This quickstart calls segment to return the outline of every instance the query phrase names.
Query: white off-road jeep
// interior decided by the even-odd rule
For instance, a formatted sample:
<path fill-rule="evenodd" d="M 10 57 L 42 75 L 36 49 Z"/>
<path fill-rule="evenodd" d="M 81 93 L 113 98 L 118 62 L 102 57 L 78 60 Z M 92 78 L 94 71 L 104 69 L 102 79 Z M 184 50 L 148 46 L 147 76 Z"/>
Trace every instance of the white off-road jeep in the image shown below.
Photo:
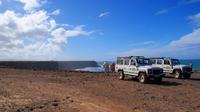
<path fill-rule="evenodd" d="M 164 74 L 163 73 L 163 69 L 158 67 L 152 67 L 150 64 L 150 63 L 149 59 L 142 56 L 131 56 L 127 57 L 119 57 L 117 58 L 117 62 L 115 67 L 115 71 L 119 73 L 119 79 L 122 80 L 124 79 L 125 75 L 132 76 L 139 79 L 139 82 L 144 83 L 148 82 L 150 79 L 154 79 L 154 81 L 159 82 L 161 82 Z"/>
<path fill-rule="evenodd" d="M 177 59 L 175 59 L 167 57 L 161 57 L 159 58 L 151 58 L 150 60 L 152 64 L 152 66 L 163 68 L 164 72 L 164 73 L 168 74 L 172 74 L 175 78 L 185 78 L 189 79 L 191 77 L 192 71 L 192 66 L 188 65 L 186 65 L 180 64 L 179 60 Z"/>

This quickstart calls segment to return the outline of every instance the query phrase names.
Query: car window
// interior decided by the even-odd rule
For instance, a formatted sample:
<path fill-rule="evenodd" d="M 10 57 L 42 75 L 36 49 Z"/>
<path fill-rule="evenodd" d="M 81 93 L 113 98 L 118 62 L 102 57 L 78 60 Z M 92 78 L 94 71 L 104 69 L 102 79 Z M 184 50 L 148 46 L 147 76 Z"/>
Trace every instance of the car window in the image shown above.
<path fill-rule="evenodd" d="M 150 64 L 150 60 L 145 58 L 138 58 L 137 60 L 137 64 L 144 64 L 147 65 L 145 64 Z"/>
<path fill-rule="evenodd" d="M 160 58 L 158 61 L 157 59 L 157 64 L 162 64 L 162 60 Z"/>
<path fill-rule="evenodd" d="M 170 65 L 170 61 L 168 60 L 164 60 L 164 64 L 166 65 Z"/>
<path fill-rule="evenodd" d="M 136 61 L 135 60 L 131 60 L 131 65 L 136 65 Z"/>
<path fill-rule="evenodd" d="M 117 60 L 117 64 L 122 65 L 123 65 L 123 60 Z"/>
<path fill-rule="evenodd" d="M 155 59 L 151 59 L 150 62 L 152 64 L 156 64 L 156 60 Z"/>
<path fill-rule="evenodd" d="M 180 64 L 179 60 L 175 59 L 172 59 L 172 64 L 175 65 L 179 65 Z"/>
<path fill-rule="evenodd" d="M 125 65 L 129 65 L 129 59 L 126 59 L 125 61 Z"/>

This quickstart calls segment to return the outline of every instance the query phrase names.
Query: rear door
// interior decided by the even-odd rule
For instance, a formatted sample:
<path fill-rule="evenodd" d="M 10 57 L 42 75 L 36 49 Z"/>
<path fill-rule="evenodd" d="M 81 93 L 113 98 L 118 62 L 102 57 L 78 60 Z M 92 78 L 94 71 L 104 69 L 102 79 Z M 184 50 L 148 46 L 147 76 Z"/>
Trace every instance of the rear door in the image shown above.
<path fill-rule="evenodd" d="M 136 64 L 136 60 L 135 59 L 131 59 L 130 61 L 130 65 L 129 70 L 130 68 L 130 74 L 133 75 L 137 75 L 138 74 Z"/>
<path fill-rule="evenodd" d="M 123 70 L 124 60 L 124 59 L 119 58 L 118 60 L 117 58 L 117 63 L 115 67 L 116 72 L 118 72 L 118 70 Z"/>
<path fill-rule="evenodd" d="M 129 69 L 130 63 L 130 59 L 125 59 L 124 62 L 124 69 L 123 69 L 125 74 L 129 74 L 130 70 Z"/>

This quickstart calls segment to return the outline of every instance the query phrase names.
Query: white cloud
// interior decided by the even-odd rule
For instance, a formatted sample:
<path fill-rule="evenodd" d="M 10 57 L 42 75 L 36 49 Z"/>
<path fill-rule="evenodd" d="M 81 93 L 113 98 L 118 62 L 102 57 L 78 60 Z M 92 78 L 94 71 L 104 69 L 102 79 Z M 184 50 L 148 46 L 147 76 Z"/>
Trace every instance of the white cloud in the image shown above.
<path fill-rule="evenodd" d="M 182 37 L 178 40 L 172 41 L 170 44 L 170 46 L 175 47 L 182 47 L 189 46 L 200 45 L 200 28 L 196 29 L 193 31 L 193 32 L 186 35 Z"/>
<path fill-rule="evenodd" d="M 200 26 L 200 13 L 198 13 L 192 16 L 187 17 L 194 23 L 198 25 L 196 26 Z"/>
<path fill-rule="evenodd" d="M 0 60 L 51 60 L 57 58 L 63 50 L 63 48 L 67 43 L 68 38 L 82 35 L 83 36 L 87 36 L 91 34 L 93 32 L 88 32 L 84 30 L 84 26 L 80 25 L 73 27 L 72 26 L 67 28 L 67 29 L 59 25 L 58 24 L 55 19 L 52 18 L 47 11 L 43 10 L 40 10 L 22 13 L 18 13 L 12 10 L 7 10 L 4 12 L 0 13 L 0 47 Z"/>
<path fill-rule="evenodd" d="M 198 28 L 190 33 L 185 35 L 181 37 L 180 38 L 180 39 L 172 41 L 169 43 L 165 45 L 154 46 L 140 47 L 134 48 L 128 51 L 120 53 L 115 55 L 142 55 L 150 57 L 159 56 L 166 56 L 170 57 L 170 56 L 178 58 L 189 58 L 187 59 L 195 58 L 199 58 L 200 56 L 200 51 L 199 53 L 200 45 L 200 28 Z M 145 43 L 147 42 L 142 42 Z M 141 44 L 140 42 L 139 44 Z"/>
<path fill-rule="evenodd" d="M 0 5 L 2 5 L 5 0 L 0 0 Z"/>
<path fill-rule="evenodd" d="M 156 12 L 155 15 L 160 15 L 168 13 L 172 10 L 173 10 L 179 6 L 174 6 L 172 7 L 165 8 Z"/>
<path fill-rule="evenodd" d="M 83 26 L 78 26 L 70 30 L 66 30 L 63 28 L 58 28 L 52 31 L 51 34 L 52 38 L 48 40 L 50 44 L 62 45 L 63 43 L 63 45 L 67 44 L 67 38 L 65 37 L 72 37 L 80 35 L 90 35 L 90 32 L 87 32 L 83 30 Z"/>
<path fill-rule="evenodd" d="M 60 10 L 56 9 L 58 10 L 53 11 L 50 15 L 59 15 L 60 14 Z"/>
<path fill-rule="evenodd" d="M 180 4 L 184 4 L 182 5 L 186 4 L 184 5 L 191 4 L 192 4 L 200 2 L 200 0 L 183 0 L 178 3 Z"/>
<path fill-rule="evenodd" d="M 199 58 L 200 56 L 200 51 L 199 53 L 200 45 L 200 28 L 199 28 L 188 34 L 184 36 L 177 40 L 175 40 L 171 42 L 170 43 L 165 45 L 153 46 L 134 48 L 128 51 L 120 53 L 115 55 L 142 55 L 150 57 L 159 56 L 166 56 L 170 57 L 170 56 L 178 58 Z M 146 43 L 145 41 L 144 43 Z"/>
<path fill-rule="evenodd" d="M 109 12 L 104 12 L 99 14 L 99 18 L 101 18 L 109 15 Z"/>
<path fill-rule="evenodd" d="M 199 48 L 200 50 L 200 28 L 198 27 L 190 33 L 183 36 L 176 40 L 174 40 L 170 42 L 169 43 L 164 45 L 162 44 L 155 46 L 140 47 L 134 48 L 128 51 L 116 54 L 117 55 L 142 55 L 151 57 L 154 56 L 169 56 L 181 58 L 195 58 L 199 59 L 200 55 Z M 199 22 L 200 17 L 200 13 L 197 14 L 189 17 L 190 20 L 194 22 L 198 25 L 200 24 L 200 20 Z M 153 41 L 138 43 L 138 45 L 153 44 L 157 44 L 155 43 L 157 42 Z M 158 41 L 157 43 L 159 43 Z M 136 44 L 137 46 L 137 43 Z"/>
<path fill-rule="evenodd" d="M 175 47 L 187 47 L 185 46 L 189 47 L 193 47 L 200 46 L 200 28 L 197 27 L 197 28 L 190 33 L 181 37 L 180 39 L 173 41 L 170 43 L 170 46 Z M 198 26 L 200 25 L 200 13 L 198 13 L 192 16 L 187 17 Z"/>
<path fill-rule="evenodd" d="M 171 47 L 168 45 L 162 45 L 164 46 L 156 47 L 139 48 L 134 48 L 125 52 L 123 52 L 115 54 L 115 58 L 117 56 L 121 56 L 138 55 L 150 57 L 162 57 L 160 56 L 172 57 L 184 59 L 184 58 L 187 59 L 191 59 L 196 58 L 197 60 L 200 56 L 200 52 L 198 52 L 198 51 L 200 47 L 182 47 L 184 48 L 178 47 Z"/>
<path fill-rule="evenodd" d="M 169 9 L 161 9 L 163 10 L 159 10 L 159 11 L 155 13 L 155 15 L 159 15 L 168 13 L 169 11 Z"/>
<path fill-rule="evenodd" d="M 46 3 L 46 1 L 44 0 L 15 0 L 24 4 L 24 10 L 29 11 L 34 10 L 32 9 L 38 8 L 42 6 L 42 4 Z"/>
<path fill-rule="evenodd" d="M 150 46 L 148 45 L 152 46 L 155 46 L 156 44 L 156 42 L 154 41 L 143 41 L 145 42 L 135 43 L 134 43 L 129 46 Z"/>
<path fill-rule="evenodd" d="M 200 3 L 200 0 L 177 0 L 176 3 L 177 4 L 171 7 L 166 8 L 159 10 L 155 13 L 153 14 L 155 15 L 159 15 L 166 14 L 172 11 L 173 10 L 183 6 L 184 5 L 189 5 L 193 4 Z"/>

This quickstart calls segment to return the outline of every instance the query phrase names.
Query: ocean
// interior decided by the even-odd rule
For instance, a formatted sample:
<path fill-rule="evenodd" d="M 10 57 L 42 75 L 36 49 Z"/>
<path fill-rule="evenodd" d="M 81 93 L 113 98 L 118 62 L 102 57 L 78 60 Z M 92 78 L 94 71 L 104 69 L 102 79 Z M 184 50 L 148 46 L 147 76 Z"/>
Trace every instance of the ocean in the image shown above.
<path fill-rule="evenodd" d="M 200 59 L 183 59 L 185 60 L 180 60 L 180 63 L 183 64 L 188 64 L 186 65 L 190 64 L 193 64 L 193 71 L 197 71 L 200 72 Z"/>

